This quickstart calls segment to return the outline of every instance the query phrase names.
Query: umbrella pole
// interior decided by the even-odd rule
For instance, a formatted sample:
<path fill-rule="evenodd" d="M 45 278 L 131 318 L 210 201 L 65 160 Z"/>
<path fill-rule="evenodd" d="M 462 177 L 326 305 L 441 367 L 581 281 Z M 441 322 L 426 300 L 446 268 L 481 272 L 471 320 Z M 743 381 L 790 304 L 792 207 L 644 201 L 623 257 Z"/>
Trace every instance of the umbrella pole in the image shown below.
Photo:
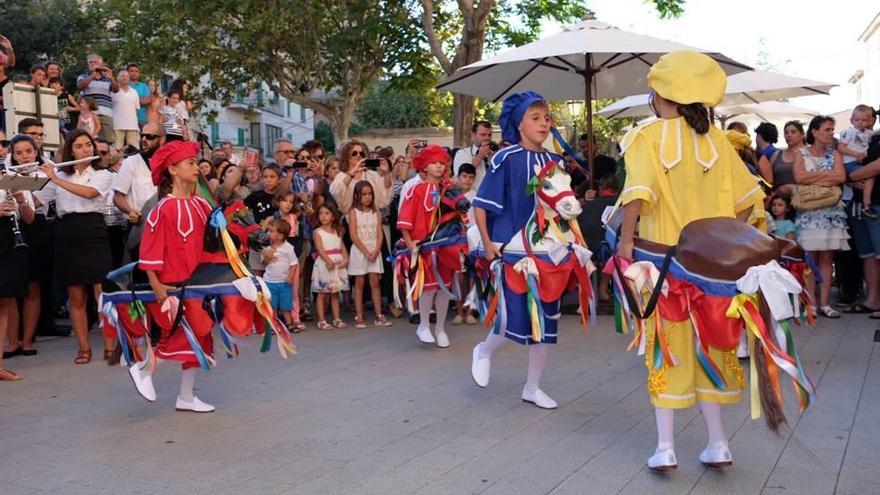
<path fill-rule="evenodd" d="M 584 72 L 586 106 L 587 112 L 586 121 L 588 140 L 587 146 L 588 154 L 587 158 L 588 162 L 590 189 L 596 190 L 596 185 L 594 175 L 594 162 L 595 152 L 594 141 L 595 143 L 593 123 L 592 120 L 593 116 L 592 103 L 593 98 L 592 85 L 593 80 L 592 57 L 590 53 L 586 54 L 585 73 Z"/>

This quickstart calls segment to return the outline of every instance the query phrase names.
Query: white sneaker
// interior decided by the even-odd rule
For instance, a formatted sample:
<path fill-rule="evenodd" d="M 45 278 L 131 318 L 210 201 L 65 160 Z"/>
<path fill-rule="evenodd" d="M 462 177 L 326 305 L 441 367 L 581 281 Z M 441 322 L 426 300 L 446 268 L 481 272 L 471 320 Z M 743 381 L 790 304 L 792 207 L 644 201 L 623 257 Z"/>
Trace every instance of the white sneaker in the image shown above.
<path fill-rule="evenodd" d="M 699 458 L 701 463 L 708 467 L 718 469 L 732 465 L 732 456 L 727 444 L 723 444 L 718 446 L 713 446 L 709 445 L 700 453 Z"/>
<path fill-rule="evenodd" d="M 436 343 L 437 347 L 442 348 L 447 348 L 450 346 L 450 342 L 448 336 L 445 331 L 441 330 L 436 332 Z"/>
<path fill-rule="evenodd" d="M 648 468 L 657 472 L 664 472 L 677 469 L 677 460 L 673 449 L 669 448 L 670 449 L 659 449 L 648 459 L 647 464 Z"/>
<path fill-rule="evenodd" d="M 556 402 L 544 393 L 541 389 L 529 390 L 528 388 L 524 388 L 522 394 L 522 400 L 525 402 L 531 403 L 540 408 L 547 409 L 556 409 L 558 406 Z"/>
<path fill-rule="evenodd" d="M 194 396 L 192 402 L 185 401 L 178 396 L 176 402 L 175 409 L 178 411 L 187 411 L 199 413 L 209 413 L 214 411 L 215 407 L 202 401 Z"/>
<path fill-rule="evenodd" d="M 433 335 L 428 327 L 419 327 L 416 332 L 417 337 L 422 343 L 431 344 L 435 343 L 436 341 Z"/>
<path fill-rule="evenodd" d="M 471 369 L 472 377 L 476 384 L 481 387 L 485 387 L 488 385 L 490 376 L 491 360 L 487 358 L 480 358 L 480 352 L 483 342 L 480 342 L 474 347 L 472 355 L 472 365 Z"/>
<path fill-rule="evenodd" d="M 129 367 L 128 371 L 138 393 L 145 399 L 150 402 L 155 402 L 157 398 L 152 379 L 152 375 L 146 372 L 142 372 L 140 369 L 142 363 L 136 363 Z"/>

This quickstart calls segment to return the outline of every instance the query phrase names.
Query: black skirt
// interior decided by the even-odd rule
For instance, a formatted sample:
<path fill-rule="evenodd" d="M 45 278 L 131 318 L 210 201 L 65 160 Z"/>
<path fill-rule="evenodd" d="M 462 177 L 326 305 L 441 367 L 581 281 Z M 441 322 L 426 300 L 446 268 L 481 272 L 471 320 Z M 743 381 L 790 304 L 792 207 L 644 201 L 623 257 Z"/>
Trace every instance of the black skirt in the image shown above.
<path fill-rule="evenodd" d="M 102 213 L 67 213 L 58 221 L 55 231 L 55 267 L 57 283 L 61 286 L 91 285 L 103 282 L 107 274 L 112 268 L 112 259 L 109 245 L 107 228 Z"/>
<path fill-rule="evenodd" d="M 21 225 L 28 247 L 29 258 L 28 281 L 44 284 L 51 283 L 53 264 L 53 242 L 55 221 L 48 221 L 44 215 L 37 214 L 31 224 Z"/>
<path fill-rule="evenodd" d="M 19 298 L 26 297 L 27 293 L 28 261 L 28 250 L 24 248 L 15 248 L 15 237 L 13 233 L 13 221 L 10 217 L 2 216 L 0 220 L 0 274 L 0 298 Z"/>

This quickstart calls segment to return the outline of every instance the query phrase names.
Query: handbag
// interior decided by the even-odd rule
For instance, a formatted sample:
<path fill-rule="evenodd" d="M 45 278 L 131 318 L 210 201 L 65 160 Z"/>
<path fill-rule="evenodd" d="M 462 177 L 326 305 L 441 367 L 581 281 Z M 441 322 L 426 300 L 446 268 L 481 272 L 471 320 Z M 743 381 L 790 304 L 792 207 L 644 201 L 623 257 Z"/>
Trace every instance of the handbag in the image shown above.
<path fill-rule="evenodd" d="M 842 194 L 842 190 L 840 186 L 802 185 L 796 185 L 795 190 L 792 196 L 792 206 L 799 211 L 807 211 L 836 205 L 840 201 Z"/>

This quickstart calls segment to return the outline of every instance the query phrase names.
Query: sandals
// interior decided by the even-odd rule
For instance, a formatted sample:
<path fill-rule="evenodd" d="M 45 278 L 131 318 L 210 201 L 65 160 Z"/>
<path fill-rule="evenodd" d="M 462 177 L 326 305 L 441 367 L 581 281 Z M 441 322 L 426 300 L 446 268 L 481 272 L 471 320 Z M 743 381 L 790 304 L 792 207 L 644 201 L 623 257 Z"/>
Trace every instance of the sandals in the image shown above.
<path fill-rule="evenodd" d="M 10 370 L 4 368 L 0 368 L 0 381 L 19 381 L 23 379 L 23 376 Z"/>
<path fill-rule="evenodd" d="M 344 329 L 348 327 L 349 326 L 340 319 L 337 319 L 333 321 L 333 326 L 337 329 Z"/>
<path fill-rule="evenodd" d="M 880 311 L 880 308 L 872 308 L 862 303 L 857 303 L 850 306 L 842 312 L 850 314 L 862 314 L 875 313 Z"/>
<path fill-rule="evenodd" d="M 374 321 L 374 325 L 377 326 L 384 327 L 388 327 L 393 325 L 391 321 L 383 314 L 379 314 Z"/>
<path fill-rule="evenodd" d="M 834 309 L 830 306 L 824 306 L 819 308 L 819 312 L 825 317 L 831 319 L 837 319 L 841 316 L 839 312 Z"/>
<path fill-rule="evenodd" d="M 354 319 L 354 327 L 357 329 L 363 329 L 367 328 L 367 325 L 363 317 L 357 316 Z M 335 326 L 336 322 L 334 322 Z"/>
<path fill-rule="evenodd" d="M 292 333 L 299 333 L 305 330 L 306 329 L 305 325 L 301 322 L 295 322 L 288 325 L 288 330 Z"/>
<path fill-rule="evenodd" d="M 115 351 L 116 350 L 110 349 L 112 350 L 104 349 L 103 354 L 103 360 L 106 361 L 110 361 L 112 358 Z"/>
<path fill-rule="evenodd" d="M 89 349 L 84 351 L 79 351 L 76 358 L 75 357 L 74 363 L 78 365 L 82 365 L 90 363 L 92 356 L 92 351 L 93 350 Z"/>
<path fill-rule="evenodd" d="M 317 326 L 319 330 L 332 330 L 333 326 L 329 324 L 326 320 L 322 320 L 317 323 Z"/>

